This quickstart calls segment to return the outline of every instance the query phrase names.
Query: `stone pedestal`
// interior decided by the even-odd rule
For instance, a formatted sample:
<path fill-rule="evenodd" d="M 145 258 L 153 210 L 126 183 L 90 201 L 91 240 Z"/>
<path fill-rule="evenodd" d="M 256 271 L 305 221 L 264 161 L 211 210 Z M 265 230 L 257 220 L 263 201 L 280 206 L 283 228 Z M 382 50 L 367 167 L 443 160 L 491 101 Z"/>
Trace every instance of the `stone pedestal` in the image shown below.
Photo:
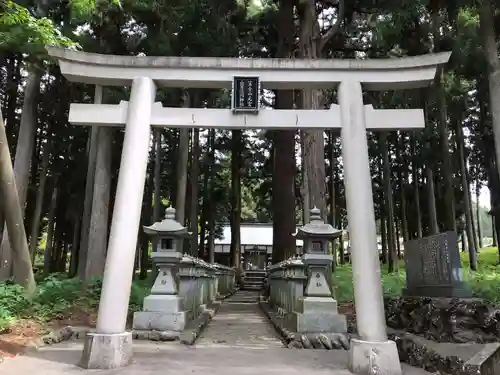
<path fill-rule="evenodd" d="M 370 374 L 391 375 L 402 375 L 402 371 L 396 343 L 390 340 L 377 342 L 352 339 L 350 345 L 348 365 L 350 371 L 354 374 L 366 375 Z"/>
<path fill-rule="evenodd" d="M 136 330 L 152 330 L 182 332 L 188 320 L 188 315 L 184 308 L 184 299 L 178 295 L 178 285 L 174 274 L 174 270 L 182 257 L 180 253 L 174 252 L 168 253 L 160 252 L 158 253 L 154 252 L 153 257 L 157 262 L 159 269 L 158 275 L 151 291 L 151 295 L 147 296 L 144 300 L 143 311 L 134 313 L 133 322 L 133 328 Z"/>
<path fill-rule="evenodd" d="M 297 310 L 287 315 L 288 323 L 295 332 L 302 333 L 318 333 L 322 332 L 335 333 L 347 333 L 347 324 L 345 316 L 337 313 L 337 301 L 332 298 L 322 297 L 305 297 L 298 300 Z"/>
<path fill-rule="evenodd" d="M 324 254 L 307 254 L 303 257 L 304 263 L 309 264 L 308 279 L 304 297 L 300 297 L 293 312 L 287 314 L 287 322 L 294 331 L 298 333 L 347 333 L 347 323 L 345 315 L 338 315 L 337 302 L 331 295 L 330 289 L 324 273 L 325 268 L 324 264 L 331 261 L 331 256 Z"/>
<path fill-rule="evenodd" d="M 132 334 L 129 332 L 115 334 L 93 333 L 88 333 L 85 338 L 83 351 L 79 366 L 88 369 L 113 369 L 123 367 L 129 365 L 132 361 L 133 352 L 132 341 Z"/>
<path fill-rule="evenodd" d="M 183 310 L 183 299 L 176 295 L 150 295 L 144 299 L 144 311 L 134 313 L 133 322 L 133 328 L 137 330 L 147 330 L 170 331 L 182 332 L 187 322 L 187 312 Z"/>

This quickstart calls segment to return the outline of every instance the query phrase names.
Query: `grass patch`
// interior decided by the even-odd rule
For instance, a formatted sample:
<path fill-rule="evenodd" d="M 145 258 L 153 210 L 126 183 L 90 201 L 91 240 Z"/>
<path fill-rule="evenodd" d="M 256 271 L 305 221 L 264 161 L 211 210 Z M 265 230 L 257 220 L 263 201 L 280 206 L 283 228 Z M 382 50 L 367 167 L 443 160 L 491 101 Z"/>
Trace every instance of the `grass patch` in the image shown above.
<path fill-rule="evenodd" d="M 478 271 L 471 271 L 469 267 L 468 253 L 460 253 L 461 257 L 463 270 L 463 278 L 470 286 L 475 297 L 484 299 L 494 304 L 500 304 L 500 267 L 498 264 L 498 249 L 493 247 L 482 248 L 478 255 Z M 352 268 L 350 264 L 338 266 L 333 276 L 334 286 L 337 300 L 341 302 L 349 302 L 353 300 L 354 292 L 352 280 Z M 384 293 L 389 296 L 396 296 L 401 295 L 402 290 L 405 286 L 406 278 L 403 261 L 400 261 L 399 271 L 389 274 L 385 265 L 381 266 L 382 284 Z"/>
<path fill-rule="evenodd" d="M 79 279 L 70 279 L 60 274 L 53 274 L 39 281 L 36 294 L 29 298 L 23 293 L 22 286 L 5 283 L 0 283 L 0 332 L 4 330 L 19 319 L 31 319 L 41 323 L 56 319 L 66 318 L 70 312 L 76 308 L 85 311 L 95 311 L 98 305 L 102 286 L 101 279 L 95 279 L 85 286 Z M 144 297 L 149 293 L 148 281 L 135 281 L 132 286 L 129 308 L 131 312 L 140 310 Z"/>

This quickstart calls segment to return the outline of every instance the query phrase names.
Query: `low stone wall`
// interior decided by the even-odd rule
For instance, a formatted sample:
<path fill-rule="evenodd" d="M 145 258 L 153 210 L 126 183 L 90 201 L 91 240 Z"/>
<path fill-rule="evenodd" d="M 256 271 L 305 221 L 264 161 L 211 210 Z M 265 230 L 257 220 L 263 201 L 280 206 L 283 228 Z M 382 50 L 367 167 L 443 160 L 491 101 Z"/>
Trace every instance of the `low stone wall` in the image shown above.
<path fill-rule="evenodd" d="M 287 348 L 307 349 L 348 350 L 350 346 L 350 338 L 348 334 L 336 333 L 299 333 L 291 331 L 290 329 L 286 327 L 285 320 L 279 310 L 271 307 L 265 300 L 261 299 L 259 303 L 263 311 L 270 321 L 273 326 L 280 335 L 284 343 Z"/>
<path fill-rule="evenodd" d="M 402 333 L 389 330 L 389 338 L 397 343 L 400 360 L 415 367 L 420 367 L 431 373 L 453 375 L 495 375 L 499 374 L 500 343 L 478 344 L 437 343 L 409 333 Z"/>
<path fill-rule="evenodd" d="M 454 342 L 459 343 L 472 342 L 483 343 L 500 341 L 500 309 L 496 309 L 491 305 L 478 299 L 439 298 L 417 297 L 385 298 L 385 309 L 387 325 L 391 328 L 413 333 L 438 342 Z"/>

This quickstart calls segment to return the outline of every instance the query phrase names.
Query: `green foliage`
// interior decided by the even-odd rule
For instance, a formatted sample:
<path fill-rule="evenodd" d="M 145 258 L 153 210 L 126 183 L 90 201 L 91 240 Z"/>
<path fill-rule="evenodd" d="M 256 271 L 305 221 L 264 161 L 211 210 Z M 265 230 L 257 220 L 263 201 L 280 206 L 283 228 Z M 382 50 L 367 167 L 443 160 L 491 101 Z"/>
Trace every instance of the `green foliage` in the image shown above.
<path fill-rule="evenodd" d="M 45 17 L 39 18 L 34 17 L 26 8 L 12 1 L 9 1 L 4 5 L 2 14 L 0 16 L 0 50 L 4 49 L 12 51 L 13 50 L 22 53 L 28 53 L 35 56 L 44 53 L 44 46 L 49 45 L 60 46 L 68 48 L 77 48 L 78 46 L 70 38 L 63 36 L 50 19 Z"/>
<path fill-rule="evenodd" d="M 461 253 L 464 280 L 469 284 L 473 292 L 474 297 L 481 298 L 495 304 L 500 304 L 500 267 L 498 264 L 498 248 L 488 247 L 481 250 L 478 257 L 478 271 L 469 271 L 468 253 Z M 352 280 L 352 270 L 351 265 L 337 266 L 333 279 L 335 287 L 336 298 L 341 302 L 353 301 L 354 291 Z M 388 273 L 386 266 L 382 266 L 382 283 L 384 294 L 390 296 L 396 296 L 401 295 L 402 290 L 405 286 L 406 280 L 406 275 L 404 269 L 404 262 L 401 262 L 399 271 L 391 274 Z"/>
<path fill-rule="evenodd" d="M 61 274 L 52 274 L 38 283 L 37 293 L 31 298 L 26 296 L 21 286 L 4 283 L 0 284 L 0 332 L 18 319 L 25 318 L 41 321 L 46 321 L 65 317 L 74 309 L 80 309 L 84 311 L 91 311 L 96 309 L 99 302 L 102 285 L 101 279 L 95 279 L 85 286 L 77 278 L 69 279 Z M 144 281 L 133 283 L 131 290 L 130 307 L 131 312 L 140 309 L 144 297 L 148 294 L 150 286 Z"/>

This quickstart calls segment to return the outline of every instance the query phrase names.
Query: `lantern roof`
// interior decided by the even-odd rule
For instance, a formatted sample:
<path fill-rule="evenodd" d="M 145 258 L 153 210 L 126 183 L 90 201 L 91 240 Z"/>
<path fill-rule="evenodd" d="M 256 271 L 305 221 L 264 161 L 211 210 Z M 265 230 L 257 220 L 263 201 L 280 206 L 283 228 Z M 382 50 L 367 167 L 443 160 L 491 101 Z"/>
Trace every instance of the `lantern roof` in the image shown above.
<path fill-rule="evenodd" d="M 320 210 L 316 207 L 310 210 L 310 222 L 303 226 L 298 228 L 297 233 L 294 235 L 298 238 L 302 239 L 318 237 L 326 239 L 334 239 L 341 236 L 343 232 L 342 230 L 336 229 L 331 225 L 323 221 Z"/>
<path fill-rule="evenodd" d="M 143 226 L 143 229 L 146 234 L 156 236 L 164 236 L 169 235 L 173 237 L 185 237 L 191 235 L 187 228 L 180 224 L 175 218 L 175 214 L 176 210 L 172 207 L 168 207 L 165 211 L 165 217 L 162 221 L 156 222 L 150 226 Z"/>

